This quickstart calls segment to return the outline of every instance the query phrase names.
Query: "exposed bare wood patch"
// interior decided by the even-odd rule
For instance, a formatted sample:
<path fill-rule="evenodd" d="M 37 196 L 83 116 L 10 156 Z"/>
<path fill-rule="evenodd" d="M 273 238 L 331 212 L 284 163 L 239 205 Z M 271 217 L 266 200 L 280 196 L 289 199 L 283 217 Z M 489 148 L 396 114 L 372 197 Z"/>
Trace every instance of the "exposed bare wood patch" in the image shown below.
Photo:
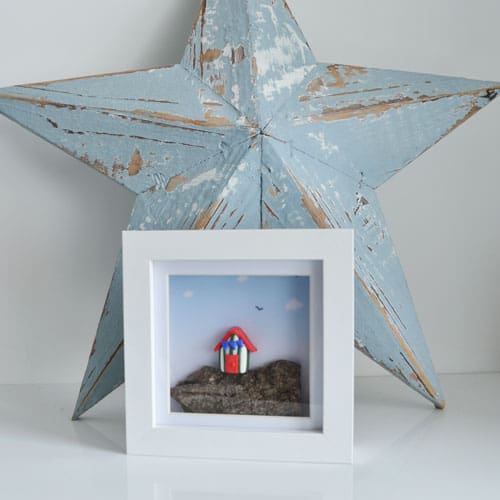
<path fill-rule="evenodd" d="M 318 77 L 311 81 L 307 87 L 307 92 L 310 93 L 316 93 L 320 91 L 323 87 L 324 86 L 324 82 L 322 78 Z"/>
<path fill-rule="evenodd" d="M 255 79 L 257 77 L 258 73 L 258 65 L 256 57 L 252 57 L 252 75 Z"/>
<path fill-rule="evenodd" d="M 233 123 L 228 119 L 223 117 L 213 116 L 214 110 L 210 109 L 205 112 L 205 118 L 207 123 L 210 123 L 210 126 L 215 127 L 221 128 L 228 127 L 232 127 Z"/>
<path fill-rule="evenodd" d="M 62 147 L 63 151 L 64 151 L 72 156 L 79 158 L 82 162 L 90 166 L 106 176 L 108 176 L 108 170 L 106 166 L 100 161 L 96 159 L 92 162 L 89 158 L 87 154 L 84 154 L 80 156 L 79 157 L 75 151 L 70 151 Z"/>
<path fill-rule="evenodd" d="M 364 94 L 368 93 L 377 92 L 384 90 L 382 87 L 375 87 L 377 88 L 372 88 L 360 90 L 344 91 L 340 92 L 322 93 L 318 93 L 315 95 L 304 95 L 299 98 L 299 102 L 307 102 L 313 100 L 317 100 L 332 97 L 338 97 L 350 95 Z M 387 87 L 390 89 L 392 87 Z"/>
<path fill-rule="evenodd" d="M 411 98 L 407 97 L 405 98 L 369 105 L 354 105 L 347 107 L 338 109 L 325 107 L 319 115 L 314 115 L 310 117 L 310 122 L 330 122 L 354 118 L 362 119 L 370 115 L 380 116 L 387 111 L 400 108 L 406 104 L 412 103 L 415 101 Z"/>
<path fill-rule="evenodd" d="M 366 74 L 368 70 L 367 68 L 359 66 L 343 66 L 345 65 L 341 66 L 344 70 L 346 77 L 350 79 L 356 76 Z"/>
<path fill-rule="evenodd" d="M 137 149 L 136 149 L 133 154 L 130 160 L 128 167 L 128 175 L 130 176 L 134 176 L 138 174 L 141 170 L 143 166 L 144 163 L 139 150 Z"/>
<path fill-rule="evenodd" d="M 437 401 L 438 399 L 438 394 L 425 374 L 417 359 L 399 330 L 392 320 L 386 308 L 376 292 L 366 284 L 357 271 L 355 273 L 356 277 L 359 281 L 368 295 L 375 304 L 389 326 L 398 342 L 402 348 L 415 373 L 418 377 L 426 391 L 433 400 L 436 401 L 436 406 L 444 408 L 445 403 Z"/>
<path fill-rule="evenodd" d="M 227 208 L 228 204 L 226 202 L 226 204 L 223 208 L 219 213 L 217 217 L 213 223 L 211 227 L 212 230 L 214 230 L 218 225 L 224 213 Z M 231 218 L 234 214 L 234 212 L 237 210 L 233 210 L 230 215 Z"/>
<path fill-rule="evenodd" d="M 274 198 L 278 196 L 281 192 L 281 191 L 279 187 L 275 185 L 274 185 L 268 190 L 270 195 Z"/>
<path fill-rule="evenodd" d="M 399 98 L 383 101 L 368 105 L 361 104 L 357 104 L 340 108 L 325 107 L 319 114 L 301 117 L 296 117 L 293 122 L 295 124 L 329 122 L 353 118 L 363 119 L 371 115 L 380 116 L 388 111 L 398 109 L 405 106 L 423 103 L 433 102 L 453 97 L 473 96 L 480 97 L 484 97 L 484 93 L 490 89 L 480 89 L 462 92 L 454 94 L 450 93 L 442 94 L 434 96 L 421 95 L 417 97 L 411 97 L 407 96 Z M 480 108 L 477 108 L 474 114 Z"/>
<path fill-rule="evenodd" d="M 100 109 L 97 111 L 107 116 L 113 115 L 113 117 L 137 123 L 152 125 L 164 128 L 169 128 L 192 132 L 194 130 L 186 126 L 178 125 L 171 123 L 166 123 L 162 121 L 142 118 L 125 114 L 121 114 L 121 112 L 117 110 L 110 110 Z M 222 137 L 225 135 L 223 131 L 205 129 L 201 128 L 196 130 L 197 133 L 203 134 L 218 135 Z M 136 138 L 149 140 L 168 144 L 172 144 L 175 142 L 136 136 L 129 136 L 134 139 Z M 194 147 L 203 148 L 203 146 L 201 145 L 184 144 Z M 180 144 L 184 143 L 177 143 Z"/>
<path fill-rule="evenodd" d="M 124 165 L 116 162 L 112 164 L 112 175 L 114 178 L 125 171 L 126 169 Z"/>
<path fill-rule="evenodd" d="M 134 116 L 143 116 L 147 117 L 151 119 L 162 120 L 196 126 L 214 128 L 226 128 L 233 127 L 233 123 L 228 119 L 221 117 L 213 116 L 214 111 L 210 109 L 205 112 L 205 120 L 196 119 L 192 119 L 169 113 L 156 112 L 139 109 L 131 111 L 133 116 L 122 115 L 120 110 L 109 108 L 91 108 L 53 101 L 43 98 L 32 98 L 7 94 L 0 94 L 0 99 L 2 99 L 25 102 L 44 108 L 50 106 L 63 109 L 76 110 L 85 110 L 87 109 L 99 112 L 105 115 L 112 115 L 117 118 L 165 127 L 172 127 L 192 131 L 189 128 L 171 124 L 167 124 L 157 121 L 149 121 L 142 119 L 134 118 Z M 208 133 L 208 130 L 197 130 L 201 133 Z M 156 139 L 136 137 L 141 139 L 154 140 Z M 214 131 L 209 133 L 218 133 L 222 136 L 221 132 Z M 77 133 L 68 129 L 67 133 Z M 160 141 L 166 143 L 170 143 L 167 141 Z M 127 111 L 122 113 L 129 113 Z"/>
<path fill-rule="evenodd" d="M 302 204 L 303 206 L 311 216 L 317 227 L 323 229 L 328 229 L 333 227 L 329 220 L 327 215 L 321 207 L 315 201 L 309 194 L 305 187 L 304 187 L 293 173 L 290 174 L 302 195 Z"/>
<path fill-rule="evenodd" d="M 210 63 L 216 60 L 223 54 L 223 50 L 211 48 L 201 53 L 200 58 L 200 64 L 203 65 L 209 63 Z"/>
<path fill-rule="evenodd" d="M 188 181 L 188 177 L 180 175 L 177 175 L 170 178 L 167 183 L 166 188 L 165 188 L 167 192 L 172 192 L 180 185 Z"/>
<path fill-rule="evenodd" d="M 225 92 L 225 85 L 222 81 L 221 83 L 214 85 L 213 88 L 214 92 L 220 96 L 224 96 Z"/>
<path fill-rule="evenodd" d="M 425 387 L 425 383 L 422 379 L 420 374 L 410 362 L 405 354 L 401 352 L 400 355 L 412 372 L 410 375 L 410 379 L 414 381 L 418 382 L 423 386 Z M 444 401 L 440 401 L 436 403 L 435 404 L 436 408 L 442 410 L 446 408 L 446 404 Z"/>
<path fill-rule="evenodd" d="M 68 90 L 56 89 L 40 86 L 36 86 L 36 84 L 32 84 L 31 86 L 25 85 L 17 85 L 16 88 L 29 88 L 41 91 L 47 93 L 69 95 L 75 97 L 79 97 L 94 98 L 98 97 L 102 99 L 118 101 L 123 101 L 144 102 L 148 103 L 171 104 L 179 104 L 179 102 L 171 100 L 135 97 L 114 96 L 102 95 L 96 96 L 91 93 L 81 93 L 69 91 Z"/>
<path fill-rule="evenodd" d="M 146 116 L 150 118 L 159 119 L 167 121 L 176 122 L 194 126 L 211 127 L 221 128 L 233 126 L 232 122 L 228 119 L 222 117 L 212 116 L 213 110 L 207 110 L 204 120 L 190 118 L 163 112 L 156 112 L 138 109 L 133 111 L 133 114 L 139 116 Z"/>
<path fill-rule="evenodd" d="M 101 162 L 102 161 L 96 160 L 93 165 L 93 168 L 97 170 L 99 172 L 105 175 L 108 175 L 108 171 L 107 167 Z"/>
<path fill-rule="evenodd" d="M 339 70 L 339 66 L 333 65 L 327 68 L 332 77 L 335 79 L 335 82 L 326 84 L 328 87 L 339 88 L 345 88 L 346 84 L 344 79 L 342 75 Z"/>
<path fill-rule="evenodd" d="M 192 31 L 195 32 L 198 24 L 202 20 L 206 10 L 206 0 L 202 0 L 200 7 L 195 17 L 193 24 Z"/>
<path fill-rule="evenodd" d="M 232 51 L 232 63 L 233 65 L 241 63 L 245 58 L 246 57 L 245 52 L 245 50 L 243 46 L 238 46 L 240 47 L 233 48 Z"/>
<path fill-rule="evenodd" d="M 450 133 L 460 126 L 466 121 L 473 116 L 482 109 L 475 102 L 474 104 L 466 115 L 455 123 L 453 126 L 447 133 Z"/>
<path fill-rule="evenodd" d="M 320 77 L 313 79 L 308 85 L 306 89 L 308 94 L 300 96 L 298 101 L 302 102 L 306 102 L 310 100 L 311 100 L 315 93 L 316 94 L 317 94 L 324 88 L 325 84 L 324 80 Z"/>
<path fill-rule="evenodd" d="M 203 230 L 207 228 L 211 220 L 223 202 L 222 198 L 221 200 L 215 202 L 209 205 L 209 207 L 200 213 L 193 225 L 192 229 L 197 230 Z"/>
<path fill-rule="evenodd" d="M 24 96 L 7 94 L 0 94 L 0 99 L 10 100 L 15 101 L 24 102 L 38 106 L 44 108 L 47 106 L 50 106 L 58 108 L 64 108 L 72 110 L 81 109 L 86 109 L 83 107 L 78 107 L 74 105 L 62 103 L 54 101 L 44 98 L 33 98 Z"/>
<path fill-rule="evenodd" d="M 206 25 L 206 19 L 205 17 L 207 5 L 207 0 L 202 0 L 200 8 L 200 36 L 199 38 L 200 44 L 199 51 L 202 55 L 204 51 L 203 46 L 204 30 Z M 200 57 L 200 74 L 202 81 L 204 74 L 204 66 L 201 60 L 201 54 Z M 196 52 L 197 51 L 193 50 L 193 68 L 196 68 Z"/>

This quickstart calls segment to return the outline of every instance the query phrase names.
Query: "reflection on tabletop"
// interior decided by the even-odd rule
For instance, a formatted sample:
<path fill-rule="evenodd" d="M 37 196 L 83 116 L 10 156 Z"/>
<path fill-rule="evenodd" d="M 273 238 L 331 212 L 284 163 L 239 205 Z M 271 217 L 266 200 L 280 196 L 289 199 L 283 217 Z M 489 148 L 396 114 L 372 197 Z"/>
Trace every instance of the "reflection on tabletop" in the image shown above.
<path fill-rule="evenodd" d="M 444 412 L 437 412 L 395 380 L 387 377 L 357 379 L 355 430 L 355 467 L 184 460 L 125 456 L 124 395 L 122 389 L 115 392 L 79 423 L 70 420 L 76 386 L 72 384 L 0 386 L 0 498 L 11 500 L 90 500 L 223 500 L 231 498 L 246 500 L 324 500 L 387 500 L 398 499 L 413 500 L 447 498 L 458 500 L 486 500 L 497 498 L 500 485 L 498 451 L 500 447 L 500 398 L 496 397 L 500 383 L 500 374 L 442 376 L 450 407 Z"/>

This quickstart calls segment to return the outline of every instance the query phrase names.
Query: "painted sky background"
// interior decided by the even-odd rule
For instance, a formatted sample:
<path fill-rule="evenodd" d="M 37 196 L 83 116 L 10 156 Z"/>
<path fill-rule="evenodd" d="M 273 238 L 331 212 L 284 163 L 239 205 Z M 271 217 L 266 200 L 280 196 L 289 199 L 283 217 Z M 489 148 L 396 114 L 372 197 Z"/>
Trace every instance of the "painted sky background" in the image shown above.
<path fill-rule="evenodd" d="M 169 276 L 170 326 L 170 344 L 171 348 L 170 373 L 172 386 L 176 384 L 192 372 L 204 366 L 218 367 L 218 354 L 213 349 L 230 327 L 237 326 L 243 328 L 259 351 L 250 356 L 250 368 L 257 368 L 279 359 L 284 359 L 300 363 L 302 370 L 302 382 L 305 403 L 308 399 L 309 371 L 309 277 L 281 276 Z M 256 306 L 263 307 L 262 311 L 257 310 Z"/>

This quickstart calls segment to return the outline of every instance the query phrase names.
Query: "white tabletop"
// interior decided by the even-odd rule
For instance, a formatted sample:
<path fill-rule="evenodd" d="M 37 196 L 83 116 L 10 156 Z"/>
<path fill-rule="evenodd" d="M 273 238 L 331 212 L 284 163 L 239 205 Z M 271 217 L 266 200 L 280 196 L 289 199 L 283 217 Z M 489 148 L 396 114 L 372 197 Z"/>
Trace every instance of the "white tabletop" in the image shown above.
<path fill-rule="evenodd" d="M 332 467 L 305 465 L 192 461 L 126 456 L 124 452 L 125 433 L 123 391 L 118 390 L 79 422 L 70 422 L 77 387 L 72 385 L 30 385 L 0 386 L 0 498 L 11 500 L 39 499 L 90 500 L 216 500 L 235 499 L 324 500 L 432 499 L 477 500 L 497 498 L 500 487 L 500 374 L 442 376 L 449 407 L 444 413 L 437 411 L 392 378 L 361 378 L 356 384 L 355 467 Z"/>

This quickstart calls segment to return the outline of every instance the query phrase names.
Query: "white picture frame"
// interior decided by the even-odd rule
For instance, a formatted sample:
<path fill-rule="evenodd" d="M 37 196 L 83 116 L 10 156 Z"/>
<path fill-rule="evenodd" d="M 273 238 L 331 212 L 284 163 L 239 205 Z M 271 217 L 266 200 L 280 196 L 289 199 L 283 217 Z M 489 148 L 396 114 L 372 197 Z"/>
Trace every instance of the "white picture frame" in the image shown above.
<path fill-rule="evenodd" d="M 242 230 L 238 231 L 124 231 L 123 236 L 123 253 L 127 450 L 128 454 L 178 457 L 324 463 L 353 463 L 353 375 L 354 307 L 353 232 L 349 230 Z M 170 383 L 168 361 L 174 353 L 169 352 L 169 323 L 168 278 L 173 275 L 243 275 L 310 276 L 310 413 L 308 418 L 189 414 L 171 411 L 168 394 Z"/>

